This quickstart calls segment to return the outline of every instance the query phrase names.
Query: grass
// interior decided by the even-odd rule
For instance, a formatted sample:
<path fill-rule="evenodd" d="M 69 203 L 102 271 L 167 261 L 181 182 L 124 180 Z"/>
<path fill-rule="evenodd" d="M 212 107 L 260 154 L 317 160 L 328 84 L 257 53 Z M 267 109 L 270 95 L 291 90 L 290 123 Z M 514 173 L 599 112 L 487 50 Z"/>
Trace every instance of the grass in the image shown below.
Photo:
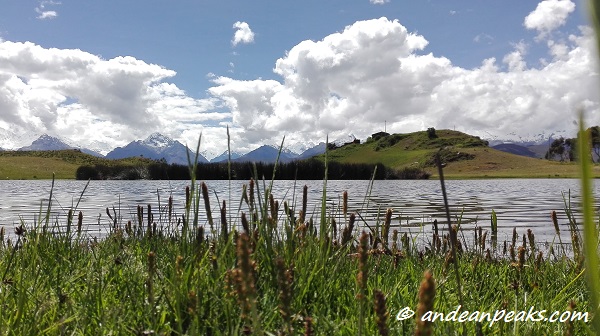
<path fill-rule="evenodd" d="M 77 168 L 83 165 L 92 165 L 101 164 L 109 166 L 118 165 L 145 165 L 154 161 L 137 157 L 115 160 L 111 160 L 97 157 L 74 150 L 59 150 L 57 151 L 0 151 L 0 179 L 14 180 L 29 179 L 52 179 L 53 175 L 58 179 L 75 179 Z"/>
<path fill-rule="evenodd" d="M 157 334 L 228 335 L 249 332 L 256 334 L 307 334 L 307 328 L 320 335 L 337 334 L 413 334 L 417 324 L 414 317 L 399 322 L 395 317 L 405 306 L 416 312 L 419 302 L 419 285 L 426 270 L 430 272 L 435 285 L 434 311 L 449 314 L 462 303 L 461 312 L 508 310 L 526 311 L 530 309 L 565 312 L 574 302 L 576 312 L 590 311 L 590 301 L 581 261 L 556 252 L 542 251 L 528 243 L 522 248 L 522 261 L 518 256 L 521 243 L 504 242 L 494 243 L 489 235 L 460 244 L 453 267 L 448 233 L 441 228 L 439 236 L 421 237 L 431 242 L 422 247 L 409 243 L 414 237 L 405 238 L 384 230 L 365 228 L 358 219 L 347 243 L 342 244 L 341 238 L 350 218 L 342 213 L 343 203 L 329 206 L 318 216 L 300 223 L 301 214 L 288 208 L 301 209 L 300 205 L 269 201 L 269 189 L 260 181 L 246 187 L 246 196 L 228 206 L 235 209 L 241 201 L 247 224 L 239 220 L 237 214 L 220 213 L 221 204 L 209 196 L 204 197 L 194 179 L 187 200 L 169 200 L 160 208 L 138 212 L 138 217 L 106 223 L 111 229 L 106 239 L 96 240 L 77 229 L 77 209 L 72 209 L 73 218 L 36 223 L 24 223 L 8 244 L 4 238 L 0 246 L 0 310 L 0 332 L 7 334 Z M 516 333 L 543 334 L 572 328 L 576 335 L 589 330 L 590 322 L 557 323 L 524 321 L 491 323 L 486 320 L 481 323 L 435 322 L 432 326 L 435 334 Z M 194 216 L 202 202 L 214 211 L 214 234 L 210 234 L 207 219 Z M 188 203 L 186 214 L 175 214 L 169 205 L 176 201 Z M 456 269 L 462 280 L 462 301 L 457 292 Z M 333 218 L 338 222 L 333 235 Z"/>

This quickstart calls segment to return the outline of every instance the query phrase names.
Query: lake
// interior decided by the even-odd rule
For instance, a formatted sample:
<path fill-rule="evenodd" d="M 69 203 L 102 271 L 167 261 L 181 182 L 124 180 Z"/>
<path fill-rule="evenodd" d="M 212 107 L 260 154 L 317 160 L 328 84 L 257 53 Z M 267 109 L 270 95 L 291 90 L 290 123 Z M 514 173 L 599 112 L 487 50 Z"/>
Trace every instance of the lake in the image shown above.
<path fill-rule="evenodd" d="M 570 241 L 567 217 L 564 210 L 563 192 L 566 198 L 570 190 L 572 207 L 578 211 L 579 201 L 579 179 L 491 179 L 487 180 L 449 180 L 446 185 L 453 221 L 462 214 L 462 229 L 473 230 L 477 225 L 489 230 L 492 209 L 498 214 L 499 240 L 510 239 L 514 226 L 522 236 L 531 227 L 538 242 L 553 241 L 554 229 L 550 216 L 552 210 L 557 211 L 563 241 Z M 405 180 L 375 181 L 369 191 L 370 181 L 327 181 L 327 199 L 328 211 L 335 213 L 337 224 L 345 224 L 341 213 L 342 193 L 346 190 L 349 194 L 349 212 L 358 212 L 365 223 L 374 224 L 378 217 L 383 218 L 387 208 L 393 208 L 392 229 L 429 237 L 434 219 L 440 221 L 440 228 L 445 228 L 446 222 L 440 183 L 436 180 Z M 52 195 L 52 222 L 65 223 L 66 212 L 79 202 L 77 210 L 83 212 L 85 231 L 92 236 L 104 236 L 110 224 L 105 207 L 113 208 L 122 221 L 134 220 L 138 205 L 146 206 L 151 203 L 155 218 L 165 214 L 165 207 L 170 196 L 174 199 L 175 211 L 181 215 L 185 199 L 185 188 L 190 181 L 92 181 L 83 193 L 87 181 L 56 180 Z M 48 180 L 0 181 L 0 225 L 8 228 L 8 233 L 23 220 L 30 228 L 40 217 L 40 213 L 45 213 L 52 183 Z M 308 216 L 319 217 L 323 181 L 317 180 L 303 181 L 285 181 L 275 181 L 273 188 L 274 197 L 282 204 L 284 200 L 299 210 L 301 206 L 302 186 L 308 185 Z M 237 212 L 240 203 L 242 187 L 247 181 L 211 181 L 206 182 L 209 189 L 213 215 L 217 224 L 219 216 L 218 204 L 226 199 L 229 208 Z M 202 223 L 206 222 L 206 217 L 201 215 Z M 262 194 L 263 185 L 260 181 L 259 187 Z M 233 223 L 239 224 L 234 215 Z M 600 192 L 596 184 L 595 194 Z"/>

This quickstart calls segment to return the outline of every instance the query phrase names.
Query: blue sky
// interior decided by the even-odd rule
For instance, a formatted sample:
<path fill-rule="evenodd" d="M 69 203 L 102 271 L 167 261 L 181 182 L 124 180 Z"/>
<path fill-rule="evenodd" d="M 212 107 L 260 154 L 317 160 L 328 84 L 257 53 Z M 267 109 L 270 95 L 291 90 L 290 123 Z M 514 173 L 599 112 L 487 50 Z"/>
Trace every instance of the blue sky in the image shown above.
<path fill-rule="evenodd" d="M 244 152 L 265 143 L 278 145 L 285 134 L 288 146 L 297 151 L 323 140 L 353 134 L 363 139 L 386 124 L 389 132 L 409 132 L 429 127 L 452 128 L 490 138 L 514 138 L 573 131 L 574 110 L 585 106 L 592 123 L 598 116 L 597 76 L 591 38 L 583 2 L 566 0 L 526 1 L 423 1 L 377 0 L 265 1 L 37 1 L 3 0 L 0 24 L 0 147 L 13 148 L 26 145 L 42 133 L 58 136 L 81 145 L 104 151 L 158 131 L 190 145 L 203 133 L 203 148 L 210 157 L 225 151 L 225 127 L 230 125 L 234 149 Z"/>

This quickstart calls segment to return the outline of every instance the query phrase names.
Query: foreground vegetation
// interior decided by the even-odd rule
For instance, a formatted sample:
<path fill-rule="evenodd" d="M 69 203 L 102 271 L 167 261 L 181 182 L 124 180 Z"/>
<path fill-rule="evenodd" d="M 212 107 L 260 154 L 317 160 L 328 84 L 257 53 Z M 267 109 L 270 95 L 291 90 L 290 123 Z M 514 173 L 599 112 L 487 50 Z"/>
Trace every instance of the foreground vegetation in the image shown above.
<path fill-rule="evenodd" d="M 392 210 L 382 213 L 380 222 L 370 227 L 360 221 L 360 213 L 348 213 L 345 192 L 339 204 L 326 208 L 324 203 L 318 217 L 305 218 L 306 202 L 291 203 L 274 201 L 266 184 L 249 181 L 241 200 L 215 204 L 204 184 L 196 185 L 193 178 L 187 194 L 185 214 L 175 214 L 172 197 L 159 209 L 139 206 L 135 218 L 122 218 L 119 209 L 107 209 L 107 236 L 100 240 L 86 235 L 82 215 L 73 207 L 66 217 L 52 219 L 42 213 L 38 223 L 22 223 L 7 242 L 4 230 L 0 251 L 0 331 L 5 334 L 190 334 L 201 335 L 274 334 L 363 335 L 412 334 L 416 328 L 433 328 L 435 334 L 520 333 L 546 334 L 557 331 L 579 335 L 591 329 L 590 298 L 585 285 L 582 238 L 573 229 L 573 242 L 541 249 L 532 232 L 516 232 L 510 241 L 499 241 L 494 225 L 467 233 L 455 225 L 451 236 L 441 223 L 432 234 L 401 235 L 391 227 Z M 448 314 L 456 310 L 495 314 L 496 310 L 513 311 L 546 310 L 549 317 L 552 312 L 578 311 L 577 319 L 566 323 L 524 320 L 524 315 L 517 322 L 490 321 L 484 315 L 480 322 L 437 321 L 432 325 L 417 325 L 415 316 L 400 321 L 396 318 L 405 307 L 417 312 L 429 302 L 431 310 Z M 199 207 L 206 207 L 207 218 L 198 218 Z M 244 212 L 239 219 L 234 207 Z M 452 254 L 453 241 L 456 247 L 456 258 Z M 306 199 L 304 191 L 297 199 Z"/>

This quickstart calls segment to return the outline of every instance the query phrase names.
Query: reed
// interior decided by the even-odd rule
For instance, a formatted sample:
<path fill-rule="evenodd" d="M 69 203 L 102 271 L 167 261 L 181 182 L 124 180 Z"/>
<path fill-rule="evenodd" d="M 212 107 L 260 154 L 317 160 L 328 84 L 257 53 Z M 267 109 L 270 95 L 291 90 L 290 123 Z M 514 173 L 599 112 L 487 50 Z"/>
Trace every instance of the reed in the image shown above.
<path fill-rule="evenodd" d="M 378 290 L 374 290 L 374 308 L 376 316 L 376 323 L 378 332 L 380 336 L 389 336 L 389 329 L 387 324 L 389 316 L 389 313 L 386 307 L 386 299 L 384 294 Z"/>
<path fill-rule="evenodd" d="M 433 323 L 427 319 L 423 319 L 427 313 L 434 311 L 434 303 L 436 292 L 436 286 L 431 272 L 428 270 L 423 274 L 423 279 L 419 288 L 418 298 L 418 305 L 416 315 L 416 326 L 415 335 L 420 336 L 425 336 L 432 335 L 433 331 Z"/>

